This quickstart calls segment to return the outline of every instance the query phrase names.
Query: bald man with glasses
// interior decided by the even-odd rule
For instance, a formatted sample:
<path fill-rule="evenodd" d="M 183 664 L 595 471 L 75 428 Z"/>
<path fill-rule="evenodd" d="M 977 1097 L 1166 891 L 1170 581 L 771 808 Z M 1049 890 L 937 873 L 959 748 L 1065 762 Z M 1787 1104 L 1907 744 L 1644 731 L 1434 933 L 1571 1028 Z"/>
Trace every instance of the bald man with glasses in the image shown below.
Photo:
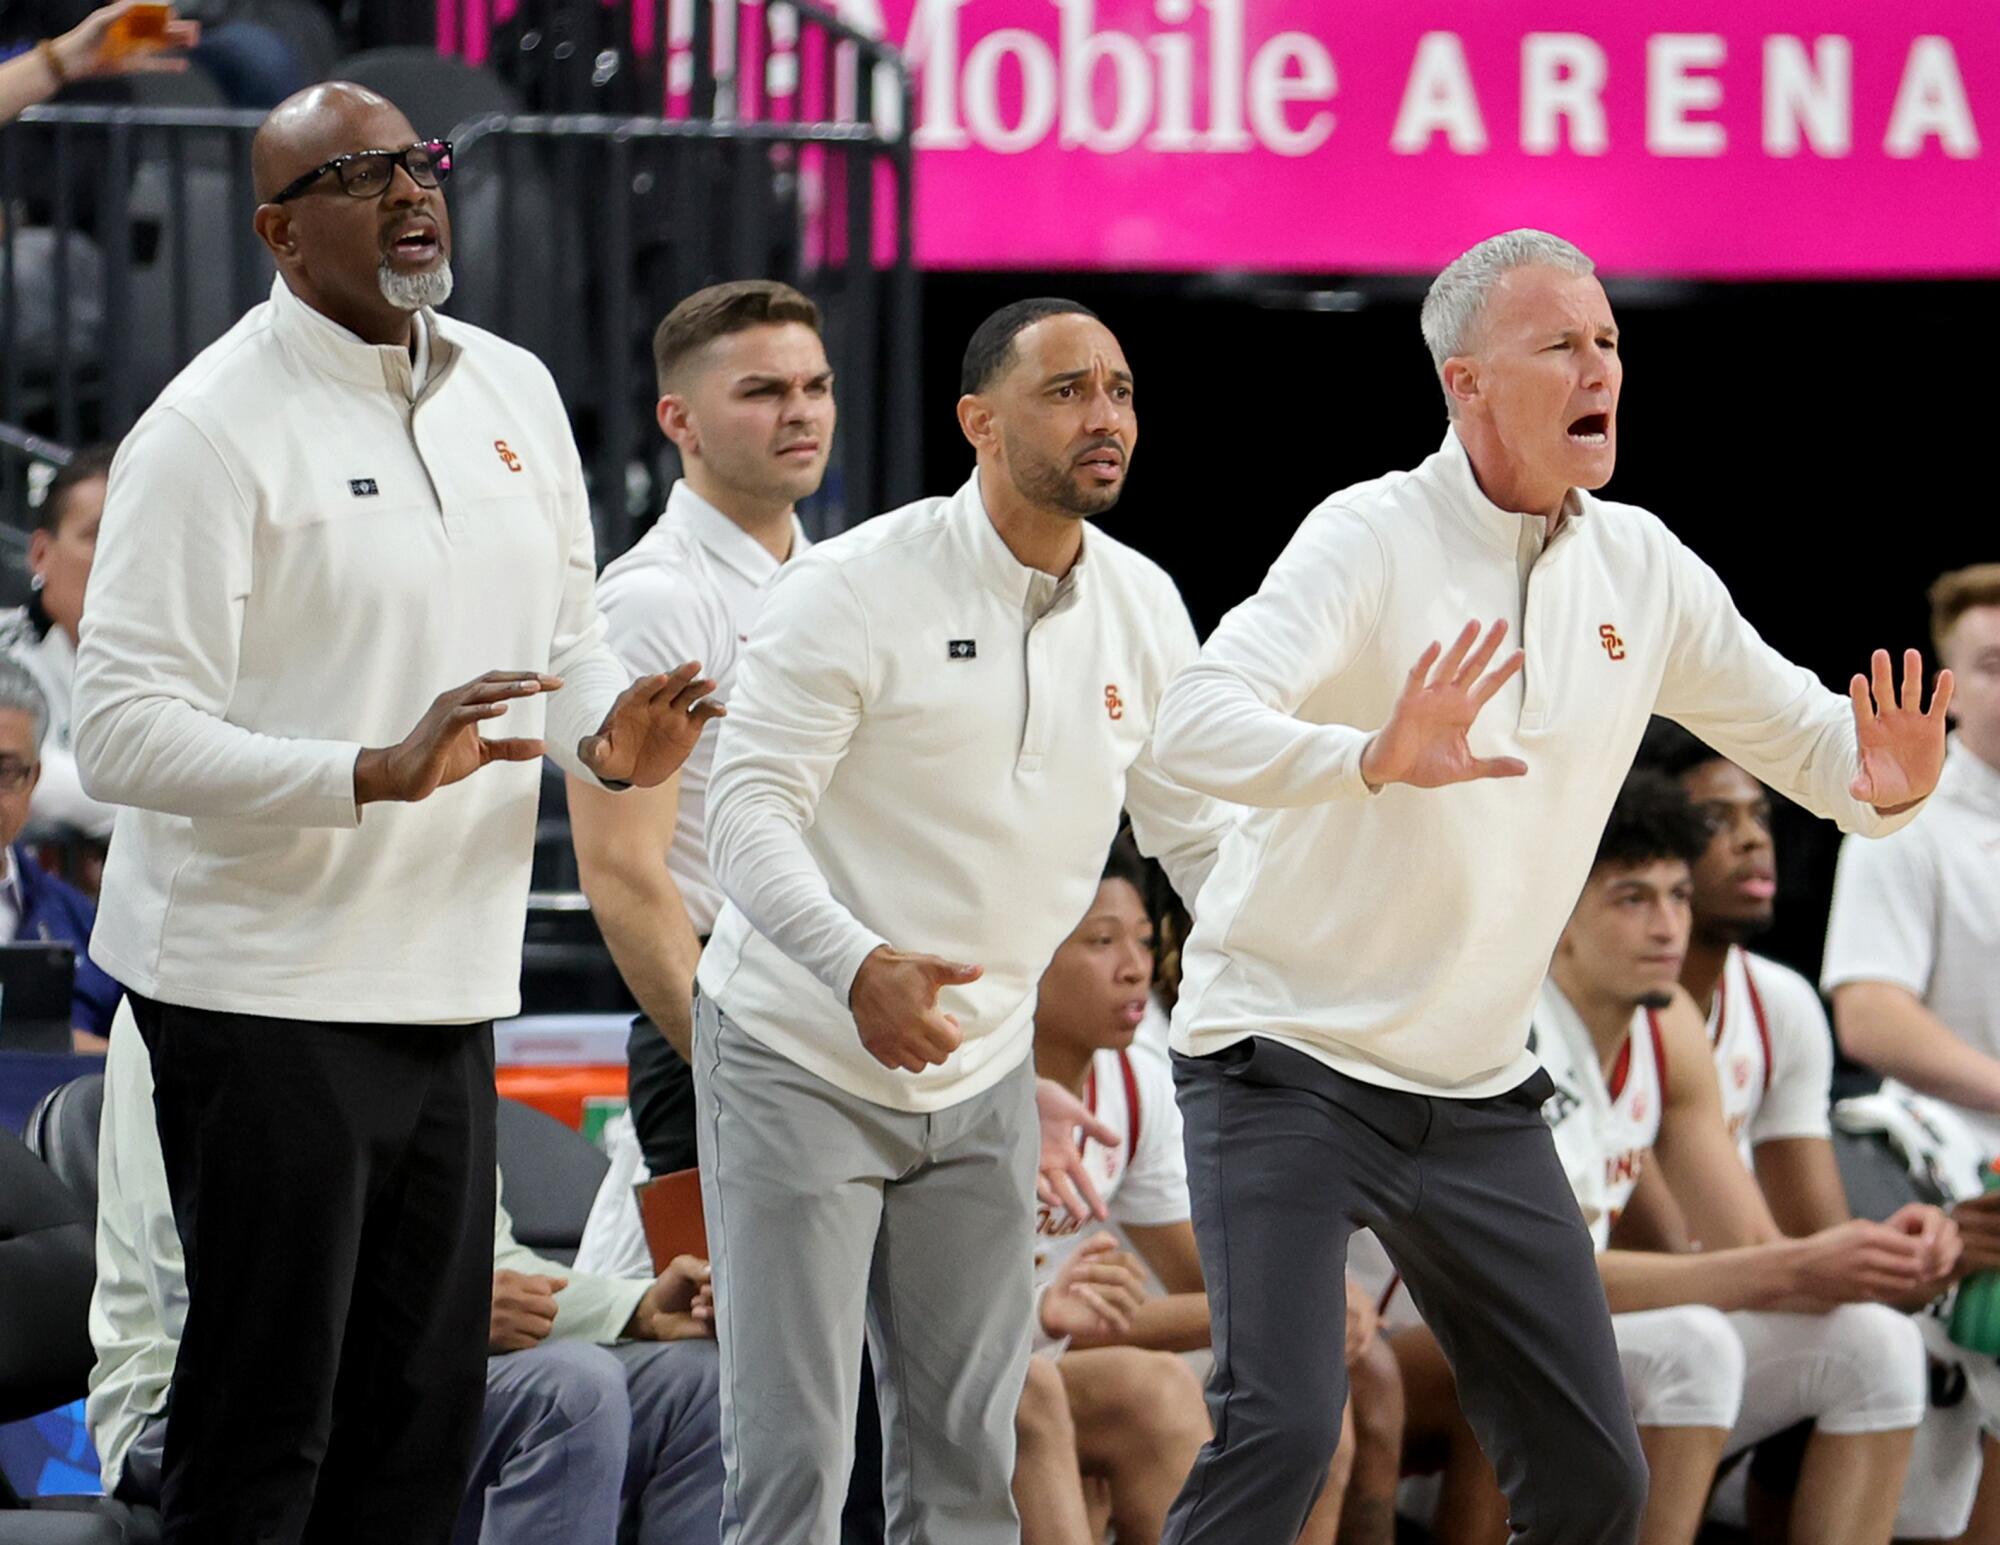
<path fill-rule="evenodd" d="M 160 1141 L 190 1292 L 164 1441 L 162 1507 L 168 1544 L 449 1539 L 485 1391 L 495 1181 L 492 1019 L 515 1013 L 541 756 L 609 790 L 656 785 L 676 772 L 713 709 L 695 665 L 633 682 L 606 646 L 593 599 L 595 544 L 578 455 L 553 380 L 529 353 L 434 312 L 450 293 L 449 145 L 418 141 L 400 110 L 359 86 L 332 82 L 280 104 L 255 140 L 256 227 L 279 269 L 271 295 L 173 381 L 128 437 L 113 466 L 79 651 L 74 724 L 79 771 L 91 795 L 126 807 L 105 873 L 93 956 L 127 986 L 152 1065 Z"/>

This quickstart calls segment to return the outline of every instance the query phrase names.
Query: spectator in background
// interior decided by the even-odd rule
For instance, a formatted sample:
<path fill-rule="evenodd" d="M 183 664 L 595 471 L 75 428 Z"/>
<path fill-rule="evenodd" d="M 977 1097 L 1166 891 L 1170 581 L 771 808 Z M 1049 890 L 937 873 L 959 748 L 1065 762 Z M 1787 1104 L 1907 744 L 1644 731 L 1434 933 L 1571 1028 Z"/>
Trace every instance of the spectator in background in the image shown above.
<path fill-rule="evenodd" d="M 536 1257 L 516 1241 L 505 1208 L 496 1202 L 489 1354 L 476 1458 L 453 1536 L 462 1545 L 614 1545 L 714 1545 L 720 1518 L 717 1363 L 706 1263 L 684 1256 L 653 1282 L 596 1278 Z M 96 1356 L 86 1413 L 108 1493 L 131 1503 L 158 1506 L 166 1415 L 187 1303 L 185 1268 L 160 1150 L 147 1051 L 129 1014 L 120 1014 L 112 1030 L 100 1143 L 96 1286 L 89 1316 Z M 234 1391 L 253 1407 L 274 1389 Z"/>
<path fill-rule="evenodd" d="M 101 444 L 78 452 L 50 483 L 38 513 L 29 549 L 33 594 L 28 604 L 0 618 L 0 652 L 32 674 L 49 706 L 48 734 L 42 749 L 42 774 L 30 806 L 30 819 L 38 830 L 69 829 L 100 844 L 110 837 L 115 807 L 92 799 L 82 790 L 72 747 L 71 705 L 77 642 L 114 446 Z"/>
<path fill-rule="evenodd" d="M 70 83 L 137 73 L 183 73 L 190 67 L 184 52 L 200 43 L 201 31 L 198 22 L 171 20 L 163 39 L 131 50 L 118 50 L 113 39 L 113 25 L 134 7 L 135 0 L 121 1 L 94 11 L 60 34 L 28 43 L 19 53 L 0 62 L 0 125 L 5 125 L 26 109 L 48 100 Z"/>
<path fill-rule="evenodd" d="M 19 839 L 27 822 L 42 768 L 41 749 L 48 740 L 48 709 L 35 679 L 12 659 L 0 659 L 0 850 L 0 943 L 29 940 L 69 944 L 76 956 L 71 1015 L 72 1034 L 78 1051 L 101 1051 L 123 988 L 89 957 L 88 945 L 95 918 L 93 901 L 65 881 L 44 871 Z"/>
<path fill-rule="evenodd" d="M 1112 1146 L 1086 1140 L 1083 1159 L 1114 1222 L 1166 1291 L 1149 1295 L 1137 1266 L 1108 1233 L 1085 1238 L 1086 1225 L 1045 1205 L 1037 1217 L 1038 1345 L 1022 1410 L 1023 1454 L 1014 1483 L 1025 1545 L 1069 1545 L 1084 1514 L 1084 1475 L 1104 1481 L 1118 1541 L 1154 1545 L 1195 1454 L 1211 1432 L 1199 1382 L 1176 1354 L 1210 1347 L 1209 1306 L 1192 1224 L 1180 1116 L 1164 1052 L 1134 1041 L 1147 1009 L 1154 964 L 1155 927 L 1146 907 L 1147 866 L 1126 836 L 1113 845 L 1095 897 L 1081 922 L 1057 950 L 1039 983 L 1035 1021 L 1036 1071 L 1074 1093 L 1123 1140 Z M 1393 1356 L 1375 1337 L 1371 1304 L 1351 1293 L 1348 1357 L 1358 1420 L 1343 1424 L 1347 1435 L 1298 1540 L 1308 1545 L 1381 1545 L 1391 1541 L 1400 1449 L 1400 1391 Z M 1047 1430 L 1047 1390 L 1064 1395 L 1071 1440 L 1067 1456 L 1029 1434 Z"/>

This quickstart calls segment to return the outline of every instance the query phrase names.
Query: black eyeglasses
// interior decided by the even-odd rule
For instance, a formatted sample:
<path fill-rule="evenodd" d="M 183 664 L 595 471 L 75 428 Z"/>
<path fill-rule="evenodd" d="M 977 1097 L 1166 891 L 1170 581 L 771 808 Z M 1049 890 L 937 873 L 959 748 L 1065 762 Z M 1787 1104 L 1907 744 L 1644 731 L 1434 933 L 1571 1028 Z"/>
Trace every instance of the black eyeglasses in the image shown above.
<path fill-rule="evenodd" d="M 396 167 L 401 166 L 421 188 L 437 188 L 449 178 L 453 163 L 453 146 L 449 140 L 420 141 L 402 150 L 368 150 L 337 156 L 299 177 L 271 197 L 270 204 L 281 204 L 297 197 L 328 172 L 336 174 L 342 193 L 355 198 L 378 198 L 391 185 Z"/>

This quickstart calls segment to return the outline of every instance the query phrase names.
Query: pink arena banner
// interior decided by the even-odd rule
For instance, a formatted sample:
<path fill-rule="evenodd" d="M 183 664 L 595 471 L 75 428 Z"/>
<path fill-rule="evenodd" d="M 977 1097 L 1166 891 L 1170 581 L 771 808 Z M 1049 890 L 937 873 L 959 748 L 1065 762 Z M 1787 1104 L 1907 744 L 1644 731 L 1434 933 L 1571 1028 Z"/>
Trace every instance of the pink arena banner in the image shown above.
<path fill-rule="evenodd" d="M 928 267 L 1428 272 L 1480 237 L 1520 224 L 1568 235 L 1617 273 L 1728 277 L 2000 274 L 2000 11 L 1991 0 L 1664 0 L 1649 4 L 1510 0 L 839 0 L 843 18 L 902 47 L 917 73 L 918 257 Z"/>

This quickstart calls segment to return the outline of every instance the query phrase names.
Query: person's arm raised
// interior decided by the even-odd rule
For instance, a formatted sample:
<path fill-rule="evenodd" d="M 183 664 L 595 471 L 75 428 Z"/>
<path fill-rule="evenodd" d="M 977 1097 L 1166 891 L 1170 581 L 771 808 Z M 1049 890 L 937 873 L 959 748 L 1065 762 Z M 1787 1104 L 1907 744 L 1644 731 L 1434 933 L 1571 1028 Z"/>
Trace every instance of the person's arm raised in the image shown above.
<path fill-rule="evenodd" d="M 1508 628 L 1503 620 L 1494 622 L 1481 641 L 1478 622 L 1468 622 L 1447 652 L 1438 641 L 1429 645 L 1409 672 L 1387 724 L 1368 740 L 1360 761 L 1360 775 L 1372 790 L 1397 782 L 1427 789 L 1482 779 L 1525 776 L 1528 766 L 1517 757 L 1481 758 L 1472 753 L 1468 737 L 1472 724 L 1486 704 L 1521 668 L 1525 657 L 1517 648 L 1497 666 L 1491 666 Z"/>
<path fill-rule="evenodd" d="M 1306 806 L 1338 798 L 1365 798 L 1369 792 L 1360 775 L 1361 755 L 1372 728 L 1304 720 L 1297 713 L 1314 691 L 1348 667 L 1377 624 L 1387 585 L 1387 563 L 1380 541 L 1361 515 L 1327 504 L 1309 515 L 1271 568 L 1258 592 L 1230 611 L 1202 648 L 1199 659 L 1168 685 L 1157 711 L 1152 752 L 1165 776 L 1186 787 L 1235 803 L 1266 807 Z"/>
<path fill-rule="evenodd" d="M 73 82 L 137 73 L 183 73 L 190 67 L 182 51 L 200 41 L 199 22 L 172 19 L 160 40 L 121 52 L 108 45 L 113 24 L 134 8 L 138 0 L 121 0 L 91 13 L 72 29 L 0 64 L 0 125 L 5 125 L 27 108 L 49 100 L 64 86 Z"/>
<path fill-rule="evenodd" d="M 1772 649 L 1740 613 L 1724 585 L 1709 566 L 1668 533 L 1662 579 L 1671 590 L 1675 621 L 1656 711 L 1677 721 L 1754 776 L 1848 831 L 1880 836 L 1905 824 L 1936 783 L 1945 753 L 1945 716 L 1953 689 L 1949 671 L 1941 671 L 1929 711 L 1921 705 L 1921 656 L 1908 651 L 1900 696 L 1886 650 L 1875 651 L 1869 676 L 1855 675 L 1845 699 Z"/>
<path fill-rule="evenodd" d="M 807 553 L 788 564 L 770 584 L 751 643 L 741 660 L 729 712 L 718 739 L 706 804 L 709 858 L 720 887 L 756 929 L 821 981 L 842 1002 L 851 1002 L 864 961 L 888 944 L 835 897 L 803 835 L 859 726 L 870 687 L 870 641 L 865 610 L 840 569 Z M 914 1002 L 919 993 L 905 990 L 898 1001 Z"/>

